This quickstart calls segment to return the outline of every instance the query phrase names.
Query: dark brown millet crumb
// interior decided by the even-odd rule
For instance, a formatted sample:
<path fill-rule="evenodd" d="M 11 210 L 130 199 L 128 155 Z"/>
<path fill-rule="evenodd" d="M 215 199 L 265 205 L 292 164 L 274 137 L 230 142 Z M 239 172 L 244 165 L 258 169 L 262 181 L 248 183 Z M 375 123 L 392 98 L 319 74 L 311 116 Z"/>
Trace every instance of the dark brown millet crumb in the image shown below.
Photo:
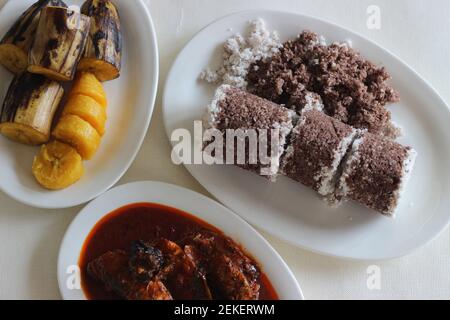
<path fill-rule="evenodd" d="M 247 79 L 249 85 L 248 89 L 253 93 L 279 104 L 283 104 L 295 110 L 297 106 L 298 97 L 305 96 L 304 91 L 311 91 L 320 95 L 325 106 L 325 112 L 329 115 L 356 128 L 367 129 L 371 132 L 379 135 L 390 134 L 397 134 L 396 130 L 387 130 L 391 125 L 391 113 L 385 107 L 387 103 L 399 102 L 399 94 L 386 83 L 390 78 L 384 67 L 380 67 L 365 59 L 357 52 L 345 45 L 335 43 L 328 46 L 320 43 L 318 35 L 312 32 L 304 31 L 296 40 L 286 42 L 279 52 L 269 59 L 261 60 L 251 65 Z"/>

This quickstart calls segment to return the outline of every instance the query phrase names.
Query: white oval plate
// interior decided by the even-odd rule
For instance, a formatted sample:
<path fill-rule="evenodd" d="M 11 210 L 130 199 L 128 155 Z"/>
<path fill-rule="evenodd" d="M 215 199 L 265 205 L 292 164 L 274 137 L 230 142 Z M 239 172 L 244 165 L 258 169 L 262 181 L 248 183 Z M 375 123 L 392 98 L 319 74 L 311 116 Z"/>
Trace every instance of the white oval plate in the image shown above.
<path fill-rule="evenodd" d="M 36 183 L 31 172 L 32 160 L 40 149 L 21 145 L 0 137 L 0 189 L 16 200 L 35 207 L 56 209 L 75 206 L 89 201 L 111 188 L 123 175 L 132 163 L 145 137 L 152 114 L 158 83 L 158 52 L 156 36 L 151 17 L 143 1 L 115 0 L 121 19 L 124 41 L 124 53 L 121 77 L 116 80 L 104 83 L 109 101 L 108 110 L 107 132 L 102 140 L 101 147 L 93 160 L 85 162 L 86 172 L 83 178 L 76 184 L 65 190 L 53 192 L 45 190 Z M 7 2 L 0 13 L 0 36 L 4 34 L 21 13 L 36 0 L 16 0 Z M 0 99 L 2 102 L 13 75 L 0 66 Z M 66 0 L 67 5 L 82 5 L 82 0 Z"/>
<path fill-rule="evenodd" d="M 272 184 L 257 176 L 231 166 L 188 165 L 187 169 L 200 183 L 220 201 L 249 222 L 295 245 L 323 254 L 351 259 L 374 260 L 392 258 L 404 255 L 430 241 L 448 226 L 450 219 L 450 199 L 449 195 L 450 172 L 448 165 L 450 161 L 450 114 L 447 106 L 437 93 L 422 78 L 399 59 L 374 43 L 352 32 L 332 24 L 313 18 L 296 14 L 266 11 L 246 11 L 229 16 L 213 23 L 197 34 L 184 49 L 175 61 L 166 83 L 164 99 L 164 119 L 168 136 L 177 128 L 193 129 L 193 121 L 201 119 L 206 107 L 213 95 L 214 87 L 198 81 L 199 73 L 209 65 L 218 65 L 224 41 L 235 33 L 247 31 L 247 21 L 260 17 L 266 21 L 269 29 L 278 31 L 283 41 L 294 37 L 304 29 L 309 29 L 325 36 L 328 41 L 352 41 L 353 47 L 373 62 L 385 65 L 393 78 L 392 85 L 401 92 L 402 102 L 391 107 L 394 120 L 404 128 L 405 136 L 400 142 L 413 146 L 419 153 L 416 166 L 395 220 L 387 218 L 353 203 L 348 203 L 337 209 L 330 208 L 308 189 L 282 176 L 277 183 Z"/>
<path fill-rule="evenodd" d="M 57 268 L 59 286 L 62 297 L 67 300 L 76 300 L 87 299 L 81 290 L 70 290 L 67 285 L 68 280 L 70 281 L 73 270 L 72 266 L 77 266 L 81 249 L 85 240 L 98 221 L 111 212 L 129 204 L 147 202 L 161 204 L 184 211 L 216 227 L 241 245 L 247 252 L 253 256 L 269 279 L 282 300 L 302 300 L 303 296 L 300 288 L 294 276 L 287 265 L 278 254 L 260 234 L 242 219 L 228 209 L 216 202 L 202 195 L 183 188 L 159 182 L 152 182 L 139 182 L 123 185 L 110 190 L 86 206 L 73 221 L 66 233 L 60 249 Z"/>

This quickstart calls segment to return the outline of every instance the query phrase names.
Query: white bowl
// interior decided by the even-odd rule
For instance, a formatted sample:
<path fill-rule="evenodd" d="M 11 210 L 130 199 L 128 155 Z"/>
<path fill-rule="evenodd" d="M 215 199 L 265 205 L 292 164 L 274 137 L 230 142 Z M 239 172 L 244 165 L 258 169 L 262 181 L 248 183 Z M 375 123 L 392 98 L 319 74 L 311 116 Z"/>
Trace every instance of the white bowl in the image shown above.
<path fill-rule="evenodd" d="M 97 222 L 110 212 L 129 204 L 146 202 L 157 203 L 182 210 L 216 227 L 242 246 L 250 254 L 255 258 L 274 287 L 280 298 L 284 300 L 294 300 L 303 299 L 302 291 L 293 274 L 289 268 L 279 255 L 257 231 L 231 211 L 214 201 L 202 195 L 180 187 L 158 182 L 137 182 L 120 186 L 110 190 L 86 206 L 73 221 L 66 233 L 60 249 L 57 268 L 59 288 L 63 298 L 69 300 L 80 300 L 87 299 L 81 289 L 70 289 L 66 282 L 73 280 L 74 266 L 77 266 L 82 247 L 87 237 Z"/>
<path fill-rule="evenodd" d="M 158 84 L 158 52 L 156 36 L 150 13 L 143 1 L 115 0 L 121 19 L 124 42 L 124 51 L 122 71 L 119 79 L 104 83 L 109 102 L 107 129 L 99 150 L 93 160 L 85 162 L 86 172 L 83 178 L 77 183 L 65 190 L 59 191 L 47 191 L 36 182 L 31 172 L 32 161 L 40 149 L 14 143 L 0 136 L 0 189 L 16 200 L 35 207 L 56 209 L 75 206 L 90 201 L 110 188 L 122 177 L 134 160 L 144 139 L 152 115 Z M 25 9 L 36 0 L 15 0 L 7 2 L 0 13 L 0 36 L 2 36 Z M 13 76 L 0 66 L 0 101 L 4 96 Z M 82 0 L 72 1 L 66 0 L 68 5 L 82 5 Z"/>

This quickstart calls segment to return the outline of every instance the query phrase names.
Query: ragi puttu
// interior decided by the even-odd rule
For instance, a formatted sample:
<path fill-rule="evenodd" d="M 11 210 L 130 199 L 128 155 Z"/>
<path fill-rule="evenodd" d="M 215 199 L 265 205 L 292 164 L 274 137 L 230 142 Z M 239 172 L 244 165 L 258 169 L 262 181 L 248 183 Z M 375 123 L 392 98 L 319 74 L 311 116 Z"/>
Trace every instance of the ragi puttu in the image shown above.
<path fill-rule="evenodd" d="M 410 147 L 404 146 L 394 141 L 368 133 L 364 133 L 354 142 L 343 169 L 343 173 L 340 179 L 339 186 L 339 193 L 344 196 L 388 216 L 395 216 L 395 212 L 405 186 L 413 169 L 417 152 Z"/>
<path fill-rule="evenodd" d="M 302 113 L 299 122 L 293 130 L 286 152 L 282 159 L 281 172 L 288 177 L 303 184 L 304 185 L 313 189 L 330 200 L 334 200 L 335 187 L 339 178 L 339 167 L 347 152 L 356 137 L 357 130 L 317 110 L 305 109 Z"/>
<path fill-rule="evenodd" d="M 295 122 L 296 117 L 295 112 L 262 98 L 256 96 L 240 89 L 226 85 L 222 85 L 217 89 L 213 100 L 208 108 L 205 124 L 206 129 L 218 129 L 223 135 L 225 144 L 223 153 L 224 161 L 228 163 L 232 160 L 231 162 L 244 169 L 266 176 L 274 181 L 279 171 L 280 159 L 285 151 L 285 146 L 288 136 L 292 130 Z M 226 137 L 230 132 L 238 130 L 245 134 L 251 131 L 256 132 L 260 143 L 257 147 L 258 157 L 255 163 L 249 152 L 249 143 L 250 139 L 237 137 L 231 144 L 227 143 Z M 239 143 L 245 143 L 245 158 L 243 163 L 239 163 L 237 156 L 238 147 Z M 270 163 L 262 163 L 260 155 L 260 146 L 265 143 L 266 154 L 269 158 Z M 278 134 L 276 148 L 272 148 L 272 134 Z M 230 159 L 229 152 L 232 152 L 234 159 Z"/>

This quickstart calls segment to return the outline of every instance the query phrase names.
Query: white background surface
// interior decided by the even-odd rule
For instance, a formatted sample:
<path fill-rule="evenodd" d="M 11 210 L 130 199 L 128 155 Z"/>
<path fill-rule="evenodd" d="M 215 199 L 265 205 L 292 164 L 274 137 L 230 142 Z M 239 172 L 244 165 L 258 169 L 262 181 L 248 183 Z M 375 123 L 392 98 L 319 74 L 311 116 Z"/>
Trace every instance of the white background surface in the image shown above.
<path fill-rule="evenodd" d="M 245 9 L 262 8 L 297 12 L 315 16 L 341 25 L 359 33 L 377 42 L 404 60 L 429 81 L 450 105 L 450 18 L 450 2 L 446 0 L 399 0 L 395 1 L 381 0 L 219 0 L 147 0 L 156 25 L 161 55 L 161 76 L 160 93 L 170 66 L 179 51 L 197 31 L 210 22 L 226 14 Z M 450 230 L 446 230 L 440 237 L 425 247 L 406 257 L 386 262 L 360 262 L 344 261 L 316 255 L 287 245 L 272 237 L 265 235 L 285 259 L 296 275 L 307 299 L 394 299 L 419 298 L 450 299 Z M 80 208 L 51 211 L 38 210 L 17 203 L 0 193 L 0 299 L 59 299 L 56 275 L 56 263 L 59 244 L 67 227 Z M 163 127 L 161 115 L 161 95 L 159 95 L 150 131 L 136 161 L 119 184 L 140 180 L 158 180 L 183 186 L 202 193 L 207 194 L 183 168 L 173 165 L 170 160 L 170 147 Z M 369 30 L 366 26 L 366 8 L 373 3 L 381 8 L 381 30 Z M 367 286 L 367 268 L 372 265 L 379 265 L 381 273 L 381 290 L 369 290 Z M 6 1 L 0 0 L 0 8 Z"/>

